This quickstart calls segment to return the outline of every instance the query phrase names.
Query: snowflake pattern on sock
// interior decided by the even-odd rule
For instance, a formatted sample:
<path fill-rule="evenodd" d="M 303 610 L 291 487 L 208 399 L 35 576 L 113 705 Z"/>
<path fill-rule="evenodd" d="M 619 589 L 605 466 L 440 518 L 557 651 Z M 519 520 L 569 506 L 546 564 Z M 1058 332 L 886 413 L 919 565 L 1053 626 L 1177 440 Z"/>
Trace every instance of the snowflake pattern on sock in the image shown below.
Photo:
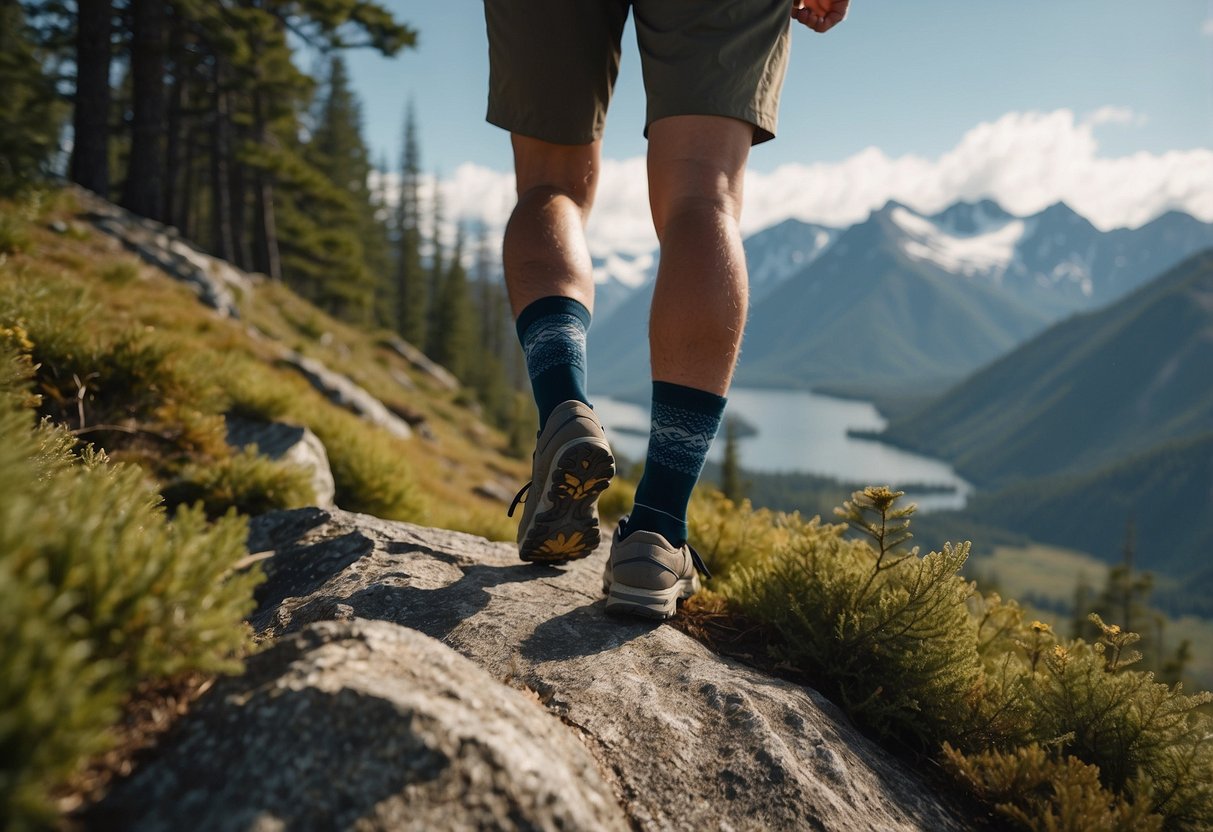
<path fill-rule="evenodd" d="M 522 344 L 531 381 L 541 374 L 558 365 L 570 365 L 581 369 L 585 369 L 586 341 L 586 329 L 581 320 L 571 314 L 552 314 L 539 319 L 527 329 Z"/>
<path fill-rule="evenodd" d="M 668 468 L 697 477 L 700 473 L 709 450 L 719 428 L 720 418 L 654 401 L 652 409 L 652 424 L 647 457 L 651 460 Z"/>

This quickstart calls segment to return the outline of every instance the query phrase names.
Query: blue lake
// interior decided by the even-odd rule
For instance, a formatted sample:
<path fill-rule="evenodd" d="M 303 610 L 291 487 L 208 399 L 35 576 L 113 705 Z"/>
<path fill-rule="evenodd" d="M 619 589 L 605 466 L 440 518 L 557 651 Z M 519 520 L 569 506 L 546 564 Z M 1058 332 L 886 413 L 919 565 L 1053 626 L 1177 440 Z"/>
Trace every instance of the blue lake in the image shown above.
<path fill-rule="evenodd" d="M 848 429 L 882 430 L 887 423 L 870 402 L 846 400 L 804 391 L 734 388 L 729 395 L 728 413 L 739 417 L 757 430 L 757 434 L 738 441 L 742 468 L 758 472 L 805 472 L 862 484 L 884 484 L 917 483 L 955 487 L 953 493 L 917 494 L 907 488 L 907 494 L 923 511 L 962 507 L 974 488 L 943 461 L 873 442 L 847 436 Z M 599 395 L 593 399 L 595 409 L 607 429 L 613 449 L 630 460 L 641 460 L 645 455 L 649 417 L 647 407 Z M 713 447 L 710 459 L 719 463 L 723 452 L 723 430 Z"/>

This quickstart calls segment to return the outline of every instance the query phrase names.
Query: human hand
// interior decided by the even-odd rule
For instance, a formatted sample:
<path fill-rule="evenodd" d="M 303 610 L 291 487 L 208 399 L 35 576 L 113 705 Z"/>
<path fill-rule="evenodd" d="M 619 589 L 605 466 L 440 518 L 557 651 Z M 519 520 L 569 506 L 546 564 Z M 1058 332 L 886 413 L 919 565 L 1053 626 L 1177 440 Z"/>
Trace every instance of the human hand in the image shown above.
<path fill-rule="evenodd" d="M 842 21 L 846 15 L 850 0 L 793 0 L 791 17 L 811 29 L 819 33 L 824 33 Z"/>

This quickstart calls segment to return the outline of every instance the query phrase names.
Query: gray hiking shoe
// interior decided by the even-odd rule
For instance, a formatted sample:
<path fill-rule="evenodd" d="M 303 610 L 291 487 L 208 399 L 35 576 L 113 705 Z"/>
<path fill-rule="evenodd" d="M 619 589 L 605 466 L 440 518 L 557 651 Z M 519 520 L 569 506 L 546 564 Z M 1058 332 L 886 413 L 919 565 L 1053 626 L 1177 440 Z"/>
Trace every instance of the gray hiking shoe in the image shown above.
<path fill-rule="evenodd" d="M 587 556 L 597 548 L 600 538 L 597 499 L 615 473 L 614 461 L 602 427 L 592 409 L 582 402 L 572 400 L 561 403 L 554 409 L 538 439 L 533 459 L 532 481 L 518 492 L 508 512 L 511 517 L 524 495 L 530 492 L 525 502 L 517 537 L 521 559 L 527 561 L 559 563 Z"/>
<path fill-rule="evenodd" d="M 605 608 L 608 613 L 629 614 L 658 619 L 667 619 L 675 614 L 678 601 L 688 598 L 701 588 L 697 572 L 711 577 L 699 554 L 687 544 L 677 548 L 658 533 L 638 529 L 623 539 L 622 534 L 627 518 L 623 518 L 615 532 L 603 576 L 603 589 L 608 595 Z"/>

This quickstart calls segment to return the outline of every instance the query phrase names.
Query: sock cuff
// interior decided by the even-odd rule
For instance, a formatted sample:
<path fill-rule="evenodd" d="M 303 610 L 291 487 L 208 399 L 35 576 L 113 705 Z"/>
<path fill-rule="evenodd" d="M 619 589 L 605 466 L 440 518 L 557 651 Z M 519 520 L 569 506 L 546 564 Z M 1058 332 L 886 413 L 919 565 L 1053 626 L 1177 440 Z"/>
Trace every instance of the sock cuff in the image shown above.
<path fill-rule="evenodd" d="M 572 298 L 561 296 L 548 296 L 534 301 L 523 309 L 516 320 L 516 331 L 520 341 L 525 341 L 527 331 L 536 323 L 546 317 L 557 315 L 566 315 L 577 319 L 581 324 L 583 329 L 588 331 L 591 320 L 591 313 L 583 304 Z"/>
<path fill-rule="evenodd" d="M 728 399 L 707 391 L 667 382 L 653 380 L 652 385 L 652 402 L 694 412 L 718 415 L 722 414 Z"/>

